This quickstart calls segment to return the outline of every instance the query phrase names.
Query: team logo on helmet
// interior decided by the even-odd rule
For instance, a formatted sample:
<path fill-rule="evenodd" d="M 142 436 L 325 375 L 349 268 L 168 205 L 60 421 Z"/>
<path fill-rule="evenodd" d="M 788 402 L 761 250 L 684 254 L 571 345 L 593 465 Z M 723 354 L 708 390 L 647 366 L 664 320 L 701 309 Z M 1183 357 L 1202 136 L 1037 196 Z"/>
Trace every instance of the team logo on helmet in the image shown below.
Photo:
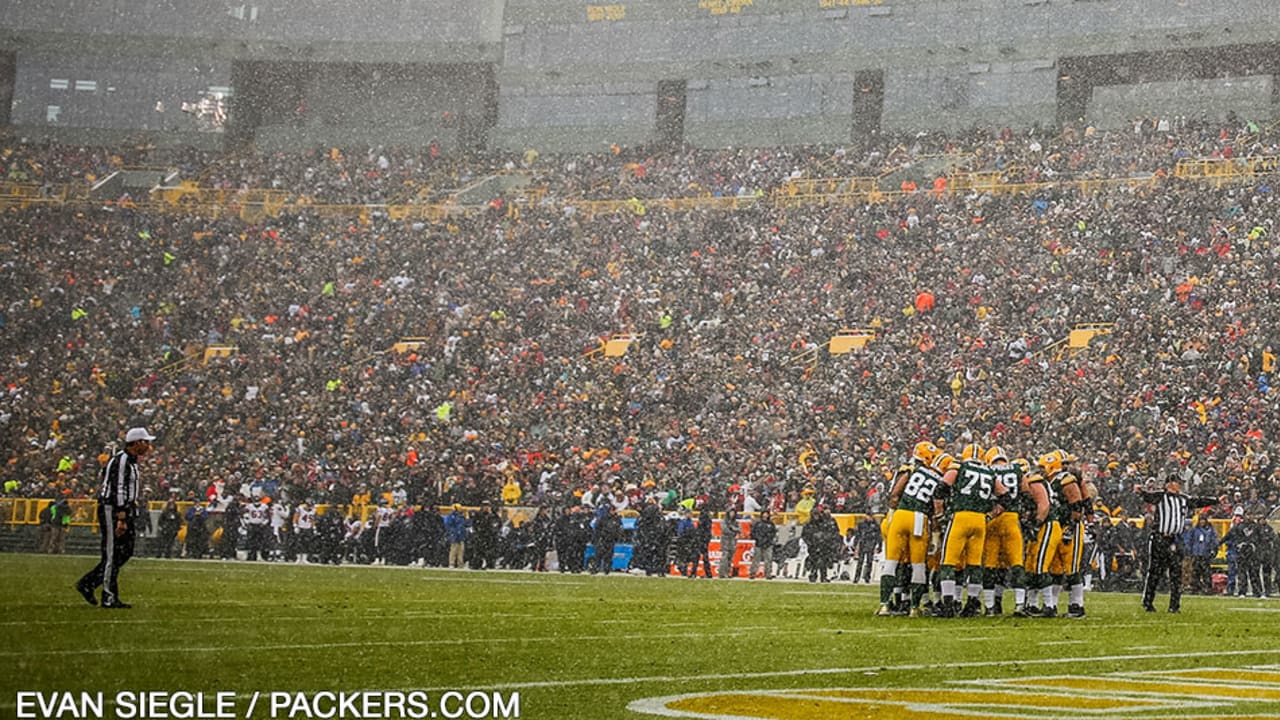
<path fill-rule="evenodd" d="M 1062 470 L 1065 464 L 1076 459 L 1063 450 L 1055 450 L 1051 452 L 1041 456 L 1037 459 L 1037 463 L 1042 469 L 1046 475 L 1051 475 Z"/>
<path fill-rule="evenodd" d="M 940 451 L 938 447 L 931 442 L 925 441 L 917 444 L 913 450 L 913 458 L 927 465 L 932 463 L 937 457 Z"/>

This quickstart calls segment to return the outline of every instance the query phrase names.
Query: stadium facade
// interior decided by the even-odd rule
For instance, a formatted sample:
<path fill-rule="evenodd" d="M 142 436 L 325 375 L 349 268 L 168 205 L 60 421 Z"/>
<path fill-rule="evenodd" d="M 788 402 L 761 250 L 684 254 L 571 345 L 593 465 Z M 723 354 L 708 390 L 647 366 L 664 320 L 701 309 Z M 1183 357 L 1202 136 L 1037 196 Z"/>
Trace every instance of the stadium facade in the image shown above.
<path fill-rule="evenodd" d="M 1280 55 L 1280 19 L 1271 0 L 581 0 L 365 0 L 361 3 L 288 0 L 3 0 L 0 12 L 0 122 L 28 136 L 113 140 L 145 133 L 154 142 L 216 146 L 253 140 L 261 147 L 313 146 L 320 143 L 383 143 L 551 150 L 598 150 L 610 146 L 685 141 L 701 147 L 855 142 L 869 132 L 1050 125 L 1083 117 L 1100 126 L 1116 126 L 1142 115 L 1219 115 L 1229 110 L 1249 119 L 1270 119 L 1275 113 Z"/>

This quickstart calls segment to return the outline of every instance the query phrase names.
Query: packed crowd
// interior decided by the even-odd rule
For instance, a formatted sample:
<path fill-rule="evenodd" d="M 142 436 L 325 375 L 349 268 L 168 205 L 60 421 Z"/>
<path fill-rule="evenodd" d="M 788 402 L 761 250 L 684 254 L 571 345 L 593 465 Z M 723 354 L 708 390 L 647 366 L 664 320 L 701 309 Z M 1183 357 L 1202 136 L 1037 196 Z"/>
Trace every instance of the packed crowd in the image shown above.
<path fill-rule="evenodd" d="M 216 189 L 271 189 L 317 204 L 373 204 L 438 201 L 479 179 L 499 172 L 527 172 L 551 203 L 570 200 L 764 195 L 795 179 L 881 177 L 916 166 L 928 159 L 946 155 L 957 172 L 996 172 L 1005 183 L 1046 182 L 1063 179 L 1109 179 L 1172 174 L 1178 160 L 1273 156 L 1280 152 L 1280 127 L 1230 120 L 1223 124 L 1185 117 L 1136 119 L 1131 131 L 1102 132 L 1069 126 L 1062 132 L 1048 130 L 884 135 L 849 147 L 804 146 L 785 148 L 703 150 L 694 148 L 655 151 L 644 147 L 614 147 L 609 153 L 542 155 L 534 148 L 521 153 L 447 154 L 434 141 L 424 148 L 375 147 L 354 149 L 321 148 L 301 153 L 216 153 L 185 148 L 156 148 L 144 143 L 107 149 L 28 143 L 19 138 L 6 142 L 0 152 L 0 180 L 41 183 L 92 183 L 123 167 L 162 166 L 177 169 L 176 178 Z"/>
<path fill-rule="evenodd" d="M 569 505 L 606 495 L 626 510 L 649 498 L 668 505 L 699 496 L 708 507 L 817 504 L 849 512 L 883 510 L 886 479 L 918 438 L 956 444 L 965 432 L 1030 456 L 1060 446 L 1077 452 L 1107 505 L 1135 513 L 1130 487 L 1173 470 L 1196 492 L 1238 492 L 1261 513 L 1277 505 L 1275 354 L 1273 292 L 1280 252 L 1271 235 L 1277 202 L 1269 180 L 1215 189 L 1165 178 L 1152 188 L 1117 187 L 1094 194 L 1047 188 L 1033 195 L 919 194 L 867 205 L 679 213 L 652 208 L 595 217 L 573 211 L 572 197 L 772 192 L 787 177 L 853 174 L 902 167 L 940 150 L 969 152 L 976 168 L 1005 167 L 1027 180 L 1066 175 L 1167 175 L 1177 157 L 1271 153 L 1276 141 L 1265 129 L 1178 123 L 1121 133 L 1074 131 L 1052 137 L 978 132 L 961 138 L 890 138 L 856 150 L 617 153 L 599 157 L 448 159 L 449 175 L 528 165 L 549 188 L 548 200 L 517 215 L 491 210 L 437 224 L 394 221 L 375 213 L 367 223 L 299 213 L 252 223 L 229 217 L 161 216 L 119 207 L 34 207 L 9 212 L 0 231 L 0 330 L 8 353 L 0 361 L 5 492 L 30 496 L 89 494 L 101 454 L 117 429 L 143 423 L 161 435 L 145 474 L 155 498 L 196 495 L 217 478 L 235 487 L 280 486 L 292 501 L 348 503 L 361 485 L 431 503 Z M 373 151 L 225 160 L 192 156 L 185 172 L 227 185 L 330 187 L 337 162 L 354 164 L 334 199 L 380 202 L 406 178 L 353 181 L 369 169 L 428 166 L 422 154 Z M 5 174 L 37 164 L 58 178 L 96 169 L 105 153 L 14 145 L 7 148 Z M 873 327 L 877 335 L 863 352 L 794 361 L 844 327 Z M 1043 352 L 1081 322 L 1116 323 L 1078 355 Z M 603 358 L 600 339 L 624 330 L 643 334 L 623 357 Z M 229 357 L 165 367 L 213 342 L 237 346 Z M 387 350 L 401 338 L 420 338 L 404 353 Z"/>

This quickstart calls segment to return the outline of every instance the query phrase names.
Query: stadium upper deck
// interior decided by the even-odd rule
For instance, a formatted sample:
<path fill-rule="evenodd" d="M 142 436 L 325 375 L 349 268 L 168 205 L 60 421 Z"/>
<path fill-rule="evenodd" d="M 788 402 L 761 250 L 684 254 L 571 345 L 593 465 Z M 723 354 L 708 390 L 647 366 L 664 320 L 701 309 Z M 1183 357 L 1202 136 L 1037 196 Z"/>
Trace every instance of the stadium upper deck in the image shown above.
<path fill-rule="evenodd" d="M 91 140 L 146 129 L 157 142 L 201 142 L 207 146 L 253 140 L 263 147 L 385 143 L 597 152 L 610 146 L 685 140 L 703 148 L 857 142 L 878 131 L 1047 126 L 1084 117 L 1104 128 L 1144 114 L 1193 116 L 1233 110 L 1245 118 L 1273 116 L 1280 25 L 1266 0 L 1170 4 L 1161 0 L 974 0 L 645 0 L 641 2 L 547 2 L 542 0 L 342 3 L 301 1 L 164 3 L 105 2 L 72 8 L 69 0 L 9 0 L 0 19 L 0 119 L 30 132 Z"/>

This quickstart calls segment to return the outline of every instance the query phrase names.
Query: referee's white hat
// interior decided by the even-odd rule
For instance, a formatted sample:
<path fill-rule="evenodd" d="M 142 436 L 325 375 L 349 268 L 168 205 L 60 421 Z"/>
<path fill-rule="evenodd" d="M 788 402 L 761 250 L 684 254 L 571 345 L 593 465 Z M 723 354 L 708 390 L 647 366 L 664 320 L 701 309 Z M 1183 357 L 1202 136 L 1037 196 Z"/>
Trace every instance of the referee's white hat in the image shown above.
<path fill-rule="evenodd" d="M 144 427 L 135 427 L 128 430 L 125 437 L 125 444 L 143 440 L 150 441 L 155 439 L 155 436 L 151 435 Z"/>

